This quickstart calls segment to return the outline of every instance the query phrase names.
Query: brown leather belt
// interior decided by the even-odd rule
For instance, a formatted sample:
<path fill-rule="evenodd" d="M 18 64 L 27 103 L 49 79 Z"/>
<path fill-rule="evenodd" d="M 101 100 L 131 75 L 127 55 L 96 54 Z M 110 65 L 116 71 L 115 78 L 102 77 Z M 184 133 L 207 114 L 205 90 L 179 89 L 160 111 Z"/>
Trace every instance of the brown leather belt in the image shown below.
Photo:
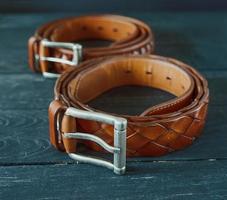
<path fill-rule="evenodd" d="M 154 46 L 153 34 L 148 26 L 144 23 L 138 20 L 127 17 L 112 15 L 93 15 L 89 16 L 85 16 L 63 19 L 54 21 L 41 26 L 29 40 L 28 45 L 28 51 L 29 65 L 32 70 L 36 72 L 41 72 L 46 77 L 50 78 L 55 77 L 59 77 L 59 74 L 65 71 L 71 66 L 75 66 L 82 60 L 86 60 L 94 58 L 117 55 L 136 54 L 149 54 L 153 52 Z M 110 46 L 105 47 L 87 48 L 82 48 L 81 44 L 74 43 L 74 41 L 82 41 L 85 40 L 107 40 L 112 42 Z"/>
<path fill-rule="evenodd" d="M 138 56 L 128 55 L 94 59 L 83 62 L 76 68 L 70 70 L 62 75 L 58 80 L 55 86 L 55 99 L 50 105 L 49 109 L 50 131 L 50 139 L 52 144 L 61 151 L 66 151 L 73 158 L 80 161 L 93 163 L 105 166 L 112 169 L 117 173 L 124 173 L 125 169 L 125 156 L 155 156 L 159 156 L 184 148 L 189 145 L 199 136 L 204 125 L 207 112 L 209 93 L 207 81 L 193 68 L 181 62 L 174 59 L 157 56 Z M 132 85 L 147 86 L 160 89 L 168 92 L 176 96 L 174 99 L 149 108 L 137 116 L 110 114 L 91 108 L 88 104 L 92 99 L 113 88 L 126 85 Z M 114 154 L 114 164 L 102 160 L 90 158 L 76 154 L 77 147 L 77 143 L 83 143 L 88 147 L 96 151 L 101 151 L 104 149 Z"/>

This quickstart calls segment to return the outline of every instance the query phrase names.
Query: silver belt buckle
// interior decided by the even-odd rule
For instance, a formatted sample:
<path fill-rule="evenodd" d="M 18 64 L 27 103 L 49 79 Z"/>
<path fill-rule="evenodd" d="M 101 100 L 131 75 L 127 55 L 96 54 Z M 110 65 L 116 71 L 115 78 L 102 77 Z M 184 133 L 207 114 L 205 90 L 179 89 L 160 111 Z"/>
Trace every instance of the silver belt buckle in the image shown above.
<path fill-rule="evenodd" d="M 94 135 L 87 133 L 82 133 L 78 132 L 74 133 L 67 133 L 63 134 L 63 137 L 68 138 L 72 138 L 85 140 L 89 140 L 95 142 L 101 146 L 106 150 L 109 152 L 114 154 L 114 156 L 113 163 L 110 162 L 105 160 L 86 156 L 77 154 L 75 153 L 69 153 L 68 155 L 73 159 L 80 162 L 93 164 L 106 167 L 114 171 L 114 173 L 118 174 L 120 175 L 125 173 L 126 169 L 126 138 L 127 120 L 124 118 L 116 117 L 111 115 L 99 113 L 97 112 L 90 112 L 78 109 L 71 107 L 70 107 L 66 110 L 65 115 L 71 116 L 77 118 L 84 119 L 101 122 L 113 125 L 114 127 L 114 146 L 111 146 L 105 142 L 105 141 L 98 137 Z"/>
<path fill-rule="evenodd" d="M 67 60 L 62 58 L 48 57 L 42 56 L 41 55 L 40 60 L 44 61 L 55 62 L 61 63 L 73 66 L 77 65 L 81 60 L 82 58 L 82 46 L 79 44 L 74 43 L 58 42 L 48 41 L 47 39 L 43 39 L 41 42 L 41 45 L 43 45 L 43 47 L 55 48 L 60 48 L 71 49 L 73 52 L 73 56 L 72 60 Z M 60 74 L 48 72 L 43 72 L 43 76 L 46 78 L 57 78 L 61 75 Z"/>

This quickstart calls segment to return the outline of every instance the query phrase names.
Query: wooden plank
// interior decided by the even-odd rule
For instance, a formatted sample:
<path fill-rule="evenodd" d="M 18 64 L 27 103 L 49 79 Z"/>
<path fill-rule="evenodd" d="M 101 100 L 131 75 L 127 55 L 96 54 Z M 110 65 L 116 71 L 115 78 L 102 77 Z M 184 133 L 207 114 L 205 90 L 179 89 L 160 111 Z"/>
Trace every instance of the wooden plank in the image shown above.
<path fill-rule="evenodd" d="M 31 73 L 28 69 L 26 43 L 28 38 L 38 26 L 47 21 L 69 15 L 75 15 L 75 13 L 61 14 L 0 15 L 0 37 L 5 39 L 1 41 L 0 54 L 0 86 L 1 90 L 0 107 L 0 199 L 95 199 L 199 199 L 227 199 L 226 179 L 227 173 L 227 160 L 226 153 L 227 139 L 226 130 L 227 92 L 226 88 L 227 82 L 227 67 L 225 63 L 226 51 L 225 38 L 227 31 L 226 20 L 226 13 L 140 13 L 128 14 L 137 17 L 149 23 L 155 29 L 157 44 L 157 53 L 168 56 L 175 57 L 191 64 L 201 71 L 208 78 L 211 95 L 211 101 L 207 123 L 202 136 L 189 148 L 163 157 L 155 158 L 136 158 L 128 160 L 128 172 L 126 176 L 118 177 L 108 170 L 98 167 L 82 164 L 78 165 L 65 154 L 57 151 L 50 145 L 48 135 L 48 124 L 47 109 L 53 95 L 53 88 L 55 80 L 46 80 L 40 75 Z M 162 92 L 145 88 L 141 89 L 136 94 L 132 88 L 126 87 L 105 94 L 90 104 L 95 107 L 114 112 L 138 113 L 150 105 L 172 97 Z"/>
<path fill-rule="evenodd" d="M 50 145 L 48 129 L 48 118 L 46 110 L 7 110 L 1 111 L 0 122 L 1 129 L 0 146 L 1 153 L 0 156 L 0 165 L 20 164 L 27 163 L 54 163 L 71 162 L 67 155 L 56 150 Z M 209 113 L 206 125 L 202 135 L 200 137 L 192 146 L 184 150 L 173 153 L 163 157 L 147 158 L 137 158 L 131 159 L 132 161 L 139 160 L 185 160 L 218 159 L 227 158 L 226 154 L 227 138 L 226 132 L 227 128 L 226 120 L 227 120 L 226 114 L 227 106 L 223 107 L 217 106 L 210 106 Z"/>
<path fill-rule="evenodd" d="M 44 79 L 41 75 L 37 74 L 29 74 L 31 75 L 25 74 L 18 75 L 12 74 L 6 74 L 4 75 L 0 75 L 0 88 L 2 85 L 2 91 L 0 101 L 0 109 L 18 109 L 22 110 L 39 109 L 43 109 L 47 110 L 48 106 L 50 102 L 53 98 L 53 90 L 56 79 Z"/>
<path fill-rule="evenodd" d="M 117 199 L 121 200 L 138 199 L 152 199 L 156 200 L 171 199 L 180 200 L 184 199 L 197 200 L 223 200 L 227 198 L 227 169 L 226 171 L 227 161 L 221 161 L 180 162 L 149 162 L 129 163 L 127 175 L 121 176 L 114 175 L 111 171 L 100 167 L 92 166 L 85 164 L 78 164 L 44 165 L 23 166 L 11 167 L 0 167 L 0 198 L 3 199 Z"/>
<path fill-rule="evenodd" d="M 46 80 L 38 75 L 21 75 L 17 76 L 12 74 L 5 75 L 0 75 L 0 85 L 2 92 L 0 102 L 1 114 L 0 118 L 1 134 L 0 141 L 1 145 L 0 165 L 6 165 L 24 163 L 34 163 L 39 162 L 51 163 L 72 162 L 66 155 L 59 152 L 52 148 L 49 142 L 48 131 L 48 122 L 47 111 L 49 103 L 52 100 L 54 80 Z M 225 73 L 220 73 L 217 75 L 208 72 L 206 75 L 209 79 L 211 94 L 211 101 L 208 118 L 204 133 L 198 141 L 191 147 L 183 151 L 177 152 L 164 157 L 156 158 L 137 158 L 133 160 L 182 160 L 207 159 L 226 158 L 226 153 L 227 137 L 225 133 L 227 128 L 226 119 L 227 103 L 227 94 L 225 89 L 227 82 Z M 129 113 L 133 114 L 138 113 L 150 105 L 164 100 L 169 97 L 166 93 L 155 90 L 151 90 L 147 88 L 141 88 L 135 95 L 135 88 L 125 87 L 126 88 L 117 89 L 107 93 L 90 104 L 93 106 L 110 112 L 123 113 Z"/>
<path fill-rule="evenodd" d="M 227 33 L 226 18 L 226 13 L 223 12 L 219 13 L 189 13 L 152 13 L 125 13 L 124 14 L 141 19 L 148 23 L 153 29 L 155 33 L 156 43 L 156 54 L 173 57 L 179 59 L 192 65 L 196 68 L 202 70 L 220 70 L 227 69 L 225 62 L 225 56 L 227 52 L 227 48 L 225 44 L 225 37 Z M 6 39 L 1 41 L 0 56 L 0 73 L 31 73 L 28 68 L 27 59 L 27 41 L 30 36 L 33 35 L 35 29 L 45 22 L 58 18 L 69 16 L 81 15 L 79 13 L 59 13 L 55 14 L 41 14 L 43 15 L 33 14 L 21 15 L 15 14 L 11 15 L 3 14 L 0 15 L 1 24 L 0 25 L 0 37 Z"/>
<path fill-rule="evenodd" d="M 0 107 L 1 110 L 20 109 L 28 110 L 33 109 L 43 109 L 47 110 L 49 104 L 53 98 L 53 88 L 56 80 L 45 79 L 41 75 L 35 74 L 23 74 L 19 75 L 11 74 L 0 75 L 0 86 L 1 90 Z M 96 107 L 108 111 L 119 113 L 121 112 L 126 113 L 133 114 L 142 112 L 146 108 L 150 106 L 161 102 L 170 98 L 171 96 L 164 92 L 144 87 L 145 88 L 140 87 L 139 89 L 135 87 L 124 87 L 112 90 L 101 96 L 90 104 Z M 214 71 L 211 73 L 204 73 L 208 79 L 210 91 L 210 105 L 220 106 L 223 105 L 227 105 L 227 91 L 226 87 L 227 83 L 227 73 L 219 72 L 216 76 Z M 135 90 L 137 91 L 135 94 Z"/>
<path fill-rule="evenodd" d="M 80 0 L 76 1 L 70 0 L 67 1 L 62 4 L 62 1 L 58 0 L 53 1 L 49 0 L 46 0 L 45 3 L 46 4 L 33 0 L 14 1 L 12 5 L 6 0 L 1 0 L 0 5 L 0 11 L 5 13 L 14 12 L 20 13 L 43 12 L 75 12 L 75 11 L 91 12 L 95 13 L 100 12 L 108 13 L 109 12 L 113 13 L 121 11 L 124 12 L 128 12 L 129 10 L 134 12 L 143 11 L 141 12 L 168 11 L 205 11 L 209 10 L 214 11 L 226 10 L 227 5 L 225 1 L 221 0 L 211 1 L 213 0 L 206 0 L 206 3 L 194 0 L 192 0 L 189 2 L 186 0 L 171 0 L 173 1 L 159 0 L 158 2 L 154 0 L 148 0 L 150 1 L 144 0 L 136 1 L 130 2 L 132 1 L 125 1 L 123 5 L 121 0 L 116 0 L 110 3 L 103 0 L 96 0 L 95 3 L 91 0 L 85 0 L 87 1 Z"/>

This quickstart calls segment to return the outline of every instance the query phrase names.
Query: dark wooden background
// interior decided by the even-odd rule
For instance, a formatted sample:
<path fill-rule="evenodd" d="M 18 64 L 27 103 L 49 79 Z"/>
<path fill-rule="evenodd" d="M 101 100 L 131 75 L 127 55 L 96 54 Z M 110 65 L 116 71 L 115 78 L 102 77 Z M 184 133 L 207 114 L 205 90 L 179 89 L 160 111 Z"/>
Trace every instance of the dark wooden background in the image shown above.
<path fill-rule="evenodd" d="M 16 12 L 21 13 L 30 12 L 28 13 L 35 12 L 73 12 L 117 12 L 121 11 L 123 12 L 127 11 L 134 12 L 142 12 L 146 11 L 150 12 L 159 11 L 221 11 L 219 10 L 225 11 L 227 8 L 227 1 L 225 0 L 189 0 L 64 0 L 66 1 L 58 0 L 47 0 L 43 1 L 37 0 L 0 0 L 0 12 Z"/>
<path fill-rule="evenodd" d="M 128 170 L 126 176 L 118 176 L 104 168 L 82 164 L 78 164 L 69 159 L 66 154 L 57 151 L 49 144 L 47 109 L 53 95 L 54 80 L 47 80 L 38 74 L 34 74 L 28 69 L 27 58 L 27 41 L 37 27 L 46 22 L 53 19 L 71 15 L 79 15 L 79 12 L 63 13 L 36 13 L 0 14 L 0 113 L 0 199 L 146 199 L 196 199 L 227 199 L 227 81 L 227 15 L 226 11 L 218 12 L 156 12 L 126 12 L 120 13 L 141 19 L 153 27 L 156 38 L 156 54 L 174 57 L 188 63 L 205 75 L 209 82 L 211 100 L 210 102 L 208 119 L 202 135 L 192 146 L 184 150 L 160 158 L 136 158 L 127 160 Z M 129 86 L 106 94 L 91 104 L 106 109 L 111 108 L 114 112 L 135 113 L 142 111 L 144 107 L 164 100 L 167 96 L 159 91 L 149 90 L 145 88 L 133 93 Z"/>

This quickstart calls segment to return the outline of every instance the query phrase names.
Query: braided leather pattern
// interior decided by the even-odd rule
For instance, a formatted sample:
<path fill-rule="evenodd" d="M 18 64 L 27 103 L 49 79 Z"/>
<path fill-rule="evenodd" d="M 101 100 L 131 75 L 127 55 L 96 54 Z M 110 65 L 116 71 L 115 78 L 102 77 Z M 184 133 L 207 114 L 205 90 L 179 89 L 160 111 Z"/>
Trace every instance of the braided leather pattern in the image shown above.
<path fill-rule="evenodd" d="M 208 104 L 204 102 L 199 108 L 191 113 L 182 116 L 177 119 L 171 120 L 167 122 L 156 121 L 152 122 L 152 126 L 145 126 L 133 125 L 129 124 L 127 128 L 127 156 L 159 156 L 178 150 L 182 149 L 192 144 L 192 143 L 200 134 L 204 126 L 206 117 Z M 86 121 L 82 120 L 78 120 L 79 125 L 78 130 L 83 130 L 84 132 L 93 133 L 106 141 L 108 144 L 113 145 L 113 127 L 109 125 L 96 122 Z M 91 148 L 97 151 L 103 151 L 103 149 L 95 143 L 91 142 L 87 142 L 87 145 Z"/>
<path fill-rule="evenodd" d="M 193 89 L 193 96 L 187 104 L 180 108 L 176 106 L 171 108 L 173 109 L 168 112 L 160 112 L 156 110 L 149 111 L 143 116 L 122 116 L 128 119 L 127 136 L 127 156 L 160 156 L 189 146 L 200 134 L 204 126 L 208 108 L 209 92 L 207 82 L 196 70 L 185 64 L 176 60 L 158 56 L 143 56 L 143 58 L 162 60 L 166 62 L 174 64 L 187 71 L 195 82 L 195 85 Z M 80 73 L 87 68 L 92 68 L 94 64 L 101 65 L 106 59 L 98 59 L 84 63 L 78 68 L 64 74 L 57 82 L 55 88 L 55 98 L 62 102 L 64 105 L 92 111 L 92 108 L 89 107 L 80 102 L 72 96 L 70 94 L 68 84 L 74 77 L 79 76 Z M 113 127 L 109 125 L 97 122 L 84 120 L 80 119 L 76 119 L 77 125 L 77 130 L 79 131 L 91 133 L 105 140 L 108 144 L 113 145 Z M 103 151 L 98 145 L 92 142 L 86 141 L 85 143 L 88 147 L 97 151 Z M 128 56 L 128 58 L 122 57 L 122 59 L 133 59 L 133 56 Z"/>

